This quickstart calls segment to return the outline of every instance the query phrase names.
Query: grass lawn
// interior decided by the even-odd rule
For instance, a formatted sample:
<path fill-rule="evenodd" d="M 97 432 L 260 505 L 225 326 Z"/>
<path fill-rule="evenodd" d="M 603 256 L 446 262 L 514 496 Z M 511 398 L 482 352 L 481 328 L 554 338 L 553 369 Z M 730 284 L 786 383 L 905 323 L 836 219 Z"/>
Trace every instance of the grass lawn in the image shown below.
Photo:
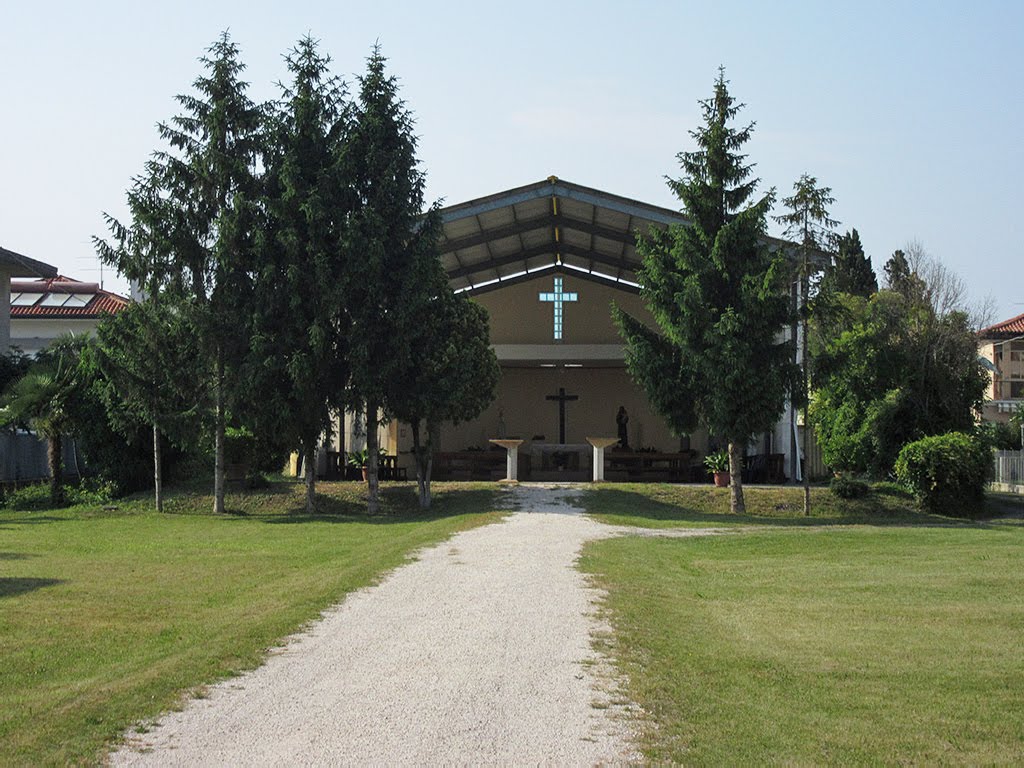
<path fill-rule="evenodd" d="M 1024 528 L 1016 521 L 936 526 L 922 517 L 923 525 L 868 525 L 818 530 L 768 524 L 754 530 L 685 539 L 627 537 L 590 543 L 580 564 L 608 592 L 607 607 L 616 635 L 609 650 L 626 677 L 628 695 L 646 710 L 640 745 L 649 761 L 694 764 L 1007 764 L 1024 762 L 1024 651 Z M 671 514 L 673 488 L 610 489 L 625 495 L 636 510 L 631 516 L 622 498 L 601 499 L 607 489 L 586 494 L 588 506 L 614 522 L 686 525 L 721 523 L 720 516 L 687 499 Z M 872 522 L 861 511 L 853 515 L 821 507 L 819 522 Z M 650 493 L 654 511 L 640 509 Z M 892 524 L 892 511 L 880 517 Z"/>
<path fill-rule="evenodd" d="M 0 765 L 83 763 L 99 761 L 106 745 L 134 721 L 153 717 L 181 702 L 182 693 L 257 665 L 267 649 L 351 591 L 374 582 L 382 573 L 401 564 L 412 550 L 441 541 L 455 532 L 499 519 L 495 486 L 434 483 L 434 508 L 429 516 L 418 513 L 412 484 L 384 486 L 384 514 L 368 519 L 360 483 L 319 483 L 321 514 L 311 517 L 302 514 L 303 488 L 295 483 L 277 483 L 264 490 L 228 495 L 229 516 L 212 517 L 210 496 L 187 492 L 173 493 L 164 515 L 151 512 L 149 498 L 121 502 L 115 511 L 90 506 L 43 512 L 0 512 Z"/>
<path fill-rule="evenodd" d="M 708 485 L 630 484 L 611 484 L 586 492 L 577 501 L 601 522 L 652 528 L 726 526 L 758 524 L 785 526 L 866 524 L 881 525 L 916 523 L 957 523 L 951 519 L 922 513 L 908 492 L 892 483 L 878 483 L 867 497 L 849 500 L 839 499 L 826 487 L 812 487 L 812 515 L 804 518 L 802 511 L 802 489 L 794 486 L 761 486 L 744 488 L 747 515 L 737 516 L 729 513 L 729 490 Z M 1010 494 L 988 494 L 986 510 L 992 518 L 1008 514 L 1024 515 L 1024 497 Z"/>

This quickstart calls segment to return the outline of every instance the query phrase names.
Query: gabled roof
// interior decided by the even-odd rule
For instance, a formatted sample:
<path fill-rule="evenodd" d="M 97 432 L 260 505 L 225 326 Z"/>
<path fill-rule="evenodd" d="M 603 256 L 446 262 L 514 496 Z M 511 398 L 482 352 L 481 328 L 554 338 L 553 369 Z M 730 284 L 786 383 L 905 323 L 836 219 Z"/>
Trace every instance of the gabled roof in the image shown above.
<path fill-rule="evenodd" d="M 478 293 L 524 281 L 550 271 L 566 272 L 634 292 L 638 291 L 636 269 L 641 262 L 635 251 L 636 233 L 688 221 L 681 213 L 551 177 L 546 180 L 440 209 L 444 230 L 440 243 L 441 259 L 454 290 Z"/>
<path fill-rule="evenodd" d="M 105 314 L 115 314 L 129 304 L 130 300 L 117 294 L 101 289 L 97 283 L 85 283 L 60 275 L 50 278 L 32 281 L 11 281 L 11 319 L 40 318 L 93 319 Z"/>
<path fill-rule="evenodd" d="M 989 340 L 1006 340 L 1018 337 L 1024 336 L 1024 313 L 1020 315 L 990 326 L 979 331 L 977 335 L 980 339 Z"/>
<path fill-rule="evenodd" d="M 635 249 L 637 234 L 646 234 L 653 228 L 664 229 L 673 224 L 689 224 L 689 219 L 683 213 L 576 184 L 551 176 L 546 180 L 440 209 L 443 231 L 440 242 L 440 256 L 453 290 L 477 294 L 532 279 L 547 272 L 561 272 L 635 293 L 639 291 L 636 271 L 642 262 Z M 768 246 L 795 254 L 793 243 L 769 237 Z M 810 260 L 820 268 L 831 259 L 828 253 L 814 252 Z"/>
<path fill-rule="evenodd" d="M 10 250 L 0 247 L 0 271 L 7 272 L 13 277 L 53 277 L 57 275 L 57 267 L 32 259 Z"/>

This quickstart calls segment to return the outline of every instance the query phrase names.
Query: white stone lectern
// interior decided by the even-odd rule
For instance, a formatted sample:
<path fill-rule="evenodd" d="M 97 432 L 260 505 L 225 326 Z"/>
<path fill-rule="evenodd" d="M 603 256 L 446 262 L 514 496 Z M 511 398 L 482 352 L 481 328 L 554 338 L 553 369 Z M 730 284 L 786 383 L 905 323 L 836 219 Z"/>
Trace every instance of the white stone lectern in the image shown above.
<path fill-rule="evenodd" d="M 518 452 L 519 446 L 525 441 L 521 439 L 489 439 L 490 443 L 501 446 L 507 450 L 507 465 L 506 478 L 502 482 L 507 482 L 509 483 L 518 481 Z"/>
<path fill-rule="evenodd" d="M 604 482 L 604 453 L 606 448 L 619 442 L 619 438 L 597 437 L 587 437 L 586 440 L 593 448 L 593 469 L 592 476 L 593 482 Z"/>

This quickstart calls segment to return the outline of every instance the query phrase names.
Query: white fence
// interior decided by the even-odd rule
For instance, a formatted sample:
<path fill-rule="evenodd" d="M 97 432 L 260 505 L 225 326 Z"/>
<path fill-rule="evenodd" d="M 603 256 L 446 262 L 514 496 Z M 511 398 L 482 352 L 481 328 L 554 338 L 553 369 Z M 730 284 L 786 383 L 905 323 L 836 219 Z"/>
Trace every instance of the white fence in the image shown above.
<path fill-rule="evenodd" d="M 1024 487 L 1024 451 L 996 451 L 994 457 L 994 482 L 1009 485 L 1015 485 Z"/>

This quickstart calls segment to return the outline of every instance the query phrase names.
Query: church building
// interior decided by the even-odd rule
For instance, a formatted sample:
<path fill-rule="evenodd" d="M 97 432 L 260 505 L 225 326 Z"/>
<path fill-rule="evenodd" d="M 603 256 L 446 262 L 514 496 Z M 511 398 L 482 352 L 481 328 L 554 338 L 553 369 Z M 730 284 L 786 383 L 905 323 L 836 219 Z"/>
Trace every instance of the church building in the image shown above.
<path fill-rule="evenodd" d="M 443 208 L 442 262 L 454 291 L 467 293 L 490 313 L 490 339 L 503 372 L 495 401 L 477 420 L 442 427 L 435 466 L 437 477 L 482 477 L 477 467 L 504 476 L 504 450 L 495 455 L 489 439 L 522 438 L 520 479 L 587 479 L 590 475 L 590 448 L 585 438 L 625 436 L 630 451 L 669 457 L 664 460 L 615 461 L 616 451 L 609 451 L 609 479 L 635 477 L 639 468 L 662 469 L 674 480 L 703 479 L 702 457 L 719 446 L 704 428 L 687 435 L 674 434 L 650 404 L 625 367 L 624 346 L 611 317 L 612 302 L 653 327 L 655 322 L 640 298 L 636 271 L 641 263 L 635 248 L 636 234 L 687 221 L 681 213 L 550 177 L 544 181 Z M 793 458 L 798 425 L 788 406 L 774 432 L 760 437 L 747 452 L 772 457 L 775 481 L 798 476 Z M 404 424 L 382 426 L 381 443 L 412 476 L 411 432 Z M 359 420 L 347 417 L 345 443 L 350 449 L 365 444 Z"/>

